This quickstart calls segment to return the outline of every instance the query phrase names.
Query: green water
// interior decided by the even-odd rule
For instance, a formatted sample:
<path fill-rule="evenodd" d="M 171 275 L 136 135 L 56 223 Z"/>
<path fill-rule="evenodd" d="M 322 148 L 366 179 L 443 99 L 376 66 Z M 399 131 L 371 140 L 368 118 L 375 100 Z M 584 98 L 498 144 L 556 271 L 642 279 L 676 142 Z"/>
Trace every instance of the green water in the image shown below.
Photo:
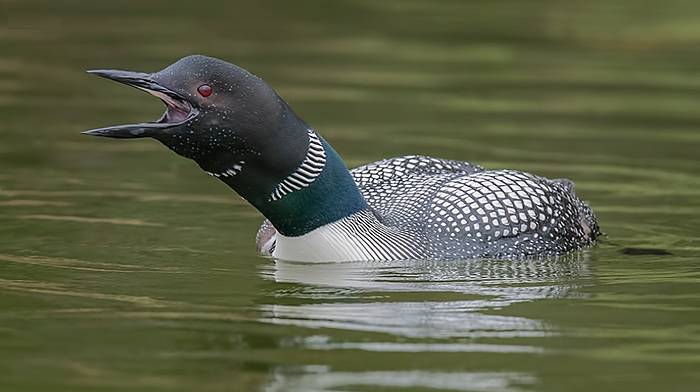
<path fill-rule="evenodd" d="M 424 391 L 700 391 L 700 259 L 700 4 L 694 1 L 359 1 L 317 2 L 33 1 L 5 0 L 0 8 L 0 391 Z M 283 263 L 255 256 L 253 236 L 262 217 L 219 182 L 151 140 L 118 141 L 80 136 L 79 131 L 104 125 L 154 119 L 163 111 L 160 102 L 128 88 L 84 74 L 84 69 L 109 67 L 154 71 L 191 52 L 226 58 L 263 77 L 354 166 L 385 157 L 417 153 L 476 162 L 493 169 L 505 167 L 576 180 L 578 195 L 591 202 L 608 237 L 597 247 L 559 259 L 512 262 L 309 264 Z"/>

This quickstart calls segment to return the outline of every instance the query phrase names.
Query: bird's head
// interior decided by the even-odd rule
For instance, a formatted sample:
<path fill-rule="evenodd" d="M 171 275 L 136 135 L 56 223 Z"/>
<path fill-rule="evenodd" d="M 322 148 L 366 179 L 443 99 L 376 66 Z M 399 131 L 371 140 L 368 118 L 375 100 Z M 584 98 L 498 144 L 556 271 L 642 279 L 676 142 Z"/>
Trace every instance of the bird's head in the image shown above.
<path fill-rule="evenodd" d="M 143 90 L 161 99 L 166 107 L 165 113 L 157 121 L 106 127 L 85 131 L 89 135 L 116 138 L 137 138 L 150 137 L 158 140 L 178 154 L 196 161 L 201 168 L 223 181 L 251 203 L 271 221 L 279 232 L 288 235 L 299 235 L 368 207 L 341 159 L 334 150 L 302 121 L 279 95 L 261 79 L 237 66 L 218 59 L 198 55 L 183 58 L 155 74 L 115 70 L 97 70 L 89 72 Z"/>
<path fill-rule="evenodd" d="M 116 138 L 155 138 L 180 155 L 194 160 L 208 172 L 233 175 L 246 172 L 256 175 L 256 182 L 276 183 L 303 159 L 308 144 L 307 127 L 278 95 L 260 78 L 237 66 L 221 60 L 205 56 L 193 55 L 181 59 L 159 72 L 147 73 L 117 70 L 94 70 L 89 72 L 145 91 L 161 99 L 167 108 L 162 116 L 156 121 L 106 127 L 82 132 L 88 135 Z M 236 178 L 248 177 L 243 175 Z"/>

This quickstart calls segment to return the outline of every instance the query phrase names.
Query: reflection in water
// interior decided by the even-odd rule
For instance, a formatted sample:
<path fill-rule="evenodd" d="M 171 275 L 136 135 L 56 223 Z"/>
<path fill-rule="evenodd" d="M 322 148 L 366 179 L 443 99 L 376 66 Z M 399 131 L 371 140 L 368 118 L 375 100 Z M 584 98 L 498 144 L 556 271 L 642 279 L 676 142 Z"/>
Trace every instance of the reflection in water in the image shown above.
<path fill-rule="evenodd" d="M 426 388 L 450 391 L 487 391 L 514 392 L 522 390 L 517 385 L 532 384 L 536 381 L 533 377 L 521 373 L 491 372 L 439 372 L 417 371 L 378 371 L 356 372 L 334 372 L 323 366 L 306 366 L 302 371 L 286 372 L 279 370 L 275 371 L 273 379 L 264 390 L 268 392 L 335 391 L 339 388 L 351 386 L 360 386 L 400 388 Z"/>
<path fill-rule="evenodd" d="M 345 342 L 333 343 L 329 337 L 320 335 L 315 335 L 304 338 L 299 338 L 287 340 L 282 342 L 282 346 L 289 347 L 303 347 L 308 349 L 321 350 L 356 350 L 382 352 L 481 352 L 510 353 L 541 353 L 543 350 L 537 347 L 522 345 L 492 344 L 466 343 L 453 342 L 447 343 L 418 343 L 396 342 Z"/>
<path fill-rule="evenodd" d="M 355 342 L 338 336 L 313 335 L 282 339 L 281 346 L 311 350 L 356 350 L 382 353 L 413 352 L 539 353 L 544 351 L 542 347 L 514 343 L 511 338 L 546 337 L 556 333 L 556 328 L 542 321 L 524 317 L 501 314 L 508 305 L 542 299 L 578 296 L 574 288 L 590 276 L 585 252 L 560 258 L 492 261 L 478 260 L 454 262 L 414 261 L 311 264 L 277 261 L 263 268 L 262 275 L 279 283 L 288 283 L 274 293 L 275 303 L 261 305 L 261 321 L 281 325 L 386 334 Z M 324 368 L 319 371 L 285 372 L 283 368 L 276 369 L 268 386 L 267 391 L 335 390 L 342 387 L 367 385 L 391 387 L 431 388 L 460 391 L 519 391 L 515 384 L 530 384 L 536 379 L 532 375 L 494 372 L 480 373 L 456 373 L 407 370 L 395 371 L 340 372 Z"/>
<path fill-rule="evenodd" d="M 485 301 L 426 301 L 424 302 L 388 302 L 337 304 L 325 304 L 290 306 L 278 305 L 263 307 L 266 312 L 264 320 L 277 324 L 295 325 L 316 328 L 334 328 L 358 331 L 380 332 L 414 338 L 487 337 L 529 337 L 546 335 L 547 327 L 537 321 L 525 318 L 482 314 L 480 310 L 495 309 L 501 305 L 497 302 Z"/>
<path fill-rule="evenodd" d="M 406 261 L 384 263 L 355 263 L 309 264 L 275 261 L 274 265 L 263 271 L 263 275 L 278 282 L 303 284 L 292 289 L 279 290 L 276 294 L 278 298 L 296 298 L 311 302 L 299 305 L 273 304 L 261 305 L 263 322 L 318 328 L 322 327 L 348 330 L 377 332 L 412 338 L 439 338 L 522 337 L 545 336 L 552 333 L 553 328 L 537 320 L 514 316 L 490 314 L 514 303 L 576 295 L 572 290 L 580 279 L 589 276 L 584 252 L 564 258 L 550 258 L 538 260 L 495 261 L 477 260 L 457 262 Z M 408 293 L 421 293 L 407 300 Z"/>

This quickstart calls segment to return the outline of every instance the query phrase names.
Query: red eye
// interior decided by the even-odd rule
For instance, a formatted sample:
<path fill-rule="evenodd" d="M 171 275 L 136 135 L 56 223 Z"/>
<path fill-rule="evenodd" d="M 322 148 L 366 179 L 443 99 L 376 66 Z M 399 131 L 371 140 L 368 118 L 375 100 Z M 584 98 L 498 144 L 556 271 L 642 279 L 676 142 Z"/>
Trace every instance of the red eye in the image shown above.
<path fill-rule="evenodd" d="M 212 87 L 206 84 L 202 84 L 204 85 L 199 86 L 197 90 L 200 95 L 204 97 L 207 97 L 211 95 L 213 90 L 212 91 Z"/>

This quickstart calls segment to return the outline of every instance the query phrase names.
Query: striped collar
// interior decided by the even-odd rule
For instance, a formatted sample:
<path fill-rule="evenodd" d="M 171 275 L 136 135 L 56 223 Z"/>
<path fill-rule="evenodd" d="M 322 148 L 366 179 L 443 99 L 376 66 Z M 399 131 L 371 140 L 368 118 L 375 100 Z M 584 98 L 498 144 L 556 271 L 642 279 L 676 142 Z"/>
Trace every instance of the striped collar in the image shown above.
<path fill-rule="evenodd" d="M 322 172 L 326 162 L 326 153 L 319 137 L 313 130 L 308 129 L 309 143 L 308 149 L 305 158 L 297 169 L 278 184 L 273 191 L 269 198 L 270 201 L 278 201 L 288 194 L 311 185 Z"/>
<path fill-rule="evenodd" d="M 240 161 L 236 164 L 235 164 L 228 169 L 224 171 L 216 173 L 207 171 L 205 172 L 210 175 L 218 178 L 223 177 L 232 177 L 238 174 L 242 171 L 245 161 Z"/>

